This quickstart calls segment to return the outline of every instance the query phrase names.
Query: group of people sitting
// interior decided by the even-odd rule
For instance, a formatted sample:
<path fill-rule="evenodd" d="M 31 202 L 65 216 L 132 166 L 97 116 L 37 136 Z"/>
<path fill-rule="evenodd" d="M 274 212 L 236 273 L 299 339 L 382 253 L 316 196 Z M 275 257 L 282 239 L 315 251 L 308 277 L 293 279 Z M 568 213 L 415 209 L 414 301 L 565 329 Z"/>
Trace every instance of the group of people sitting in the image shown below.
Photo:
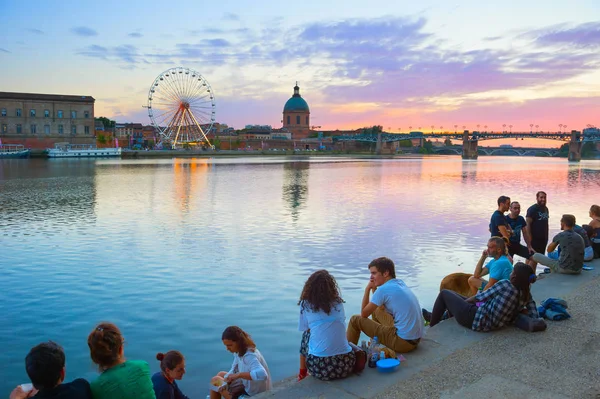
<path fill-rule="evenodd" d="M 148 363 L 144 361 L 126 359 L 124 352 L 124 339 L 118 327 L 111 323 L 101 323 L 87 336 L 91 359 L 98 367 L 100 374 L 94 381 L 90 382 L 80 378 L 64 384 L 66 374 L 64 350 L 60 345 L 52 341 L 41 343 L 30 350 L 25 359 L 26 372 L 32 383 L 31 387 L 19 385 L 10 393 L 10 399 L 41 398 L 68 399 L 188 399 L 175 382 L 182 379 L 185 373 L 185 357 L 178 351 L 173 350 L 166 353 L 157 353 L 156 358 L 160 363 L 160 371 L 152 375 Z M 249 335 L 236 325 L 225 328 L 221 338 L 227 350 L 235 354 L 231 371 L 219 373 L 210 383 L 227 388 L 210 394 L 211 398 L 237 398 L 243 395 L 250 396 L 270 389 L 271 385 L 270 373 L 267 364 Z"/>
<path fill-rule="evenodd" d="M 398 354 L 410 352 L 417 348 L 424 333 L 424 318 L 432 327 L 452 316 L 461 325 L 476 331 L 491 331 L 513 323 L 521 313 L 538 319 L 538 312 L 529 288 L 536 280 L 535 263 L 541 263 L 560 273 L 579 273 L 583 262 L 586 242 L 576 230 L 574 215 L 564 215 L 561 219 L 561 233 L 555 236 L 548 247 L 549 256 L 544 255 L 548 234 L 547 221 L 546 194 L 540 191 L 537 195 L 537 203 L 528 210 L 526 222 L 519 216 L 520 206 L 505 196 L 498 199 L 499 208 L 492 217 L 490 228 L 492 235 L 472 275 L 465 275 L 466 295 L 461 295 L 458 289 L 441 289 L 431 312 L 421 308 L 417 297 L 403 281 L 396 278 L 394 261 L 386 257 L 375 258 L 368 266 L 370 277 L 364 291 L 360 314 L 352 316 L 346 329 L 344 303 L 335 278 L 326 270 L 315 271 L 305 282 L 299 301 L 299 330 L 302 334 L 300 348 L 298 381 L 309 375 L 324 381 L 345 378 L 353 372 L 356 361 L 355 347 L 362 333 L 371 338 L 377 337 L 381 344 Z M 15 387 L 9 399 L 39 398 L 148 399 L 187 399 L 175 382 L 185 375 L 185 359 L 178 350 L 157 354 L 161 370 L 152 376 L 147 362 L 125 359 L 123 346 L 124 339 L 118 327 L 111 323 L 100 323 L 88 336 L 89 354 L 101 373 L 91 384 L 81 378 L 65 384 L 65 355 L 63 349 L 54 342 L 41 343 L 30 351 L 25 360 L 27 373 L 33 385 L 31 390 Z M 216 388 L 210 391 L 210 399 L 233 399 L 252 396 L 271 389 L 271 376 L 266 362 L 250 336 L 238 326 L 226 327 L 221 340 L 234 357 L 231 370 L 217 373 L 209 382 Z M 600 231 L 600 206 L 594 205 L 590 210 L 591 221 L 586 229 L 593 248 L 598 249 L 599 242 L 594 242 L 595 234 Z M 513 266 L 513 255 L 525 257 L 529 263 L 518 262 Z M 552 253 L 558 247 L 560 253 L 554 259 Z M 520 244 L 521 231 L 527 246 Z M 482 279 L 489 273 L 489 280 Z M 508 209 L 512 213 L 503 216 Z"/>
<path fill-rule="evenodd" d="M 512 265 L 512 257 L 516 255 L 523 257 L 535 272 L 538 263 L 550 268 L 553 272 L 567 274 L 580 274 L 584 261 L 590 261 L 600 256 L 600 206 L 592 205 L 589 210 L 590 222 L 582 226 L 577 225 L 575 216 L 570 214 L 564 214 L 560 220 L 560 226 L 561 232 L 554 236 L 552 240 L 548 245 L 549 231 L 549 211 L 546 204 L 547 196 L 546 192 L 541 191 L 536 194 L 536 203 L 529 207 L 526 215 L 526 219 L 520 216 L 520 204 L 506 196 L 499 197 L 497 201 L 498 208 L 492 215 L 489 226 L 492 237 L 500 237 L 504 239 L 507 245 L 508 259 Z M 522 235 L 526 245 L 520 244 Z"/>

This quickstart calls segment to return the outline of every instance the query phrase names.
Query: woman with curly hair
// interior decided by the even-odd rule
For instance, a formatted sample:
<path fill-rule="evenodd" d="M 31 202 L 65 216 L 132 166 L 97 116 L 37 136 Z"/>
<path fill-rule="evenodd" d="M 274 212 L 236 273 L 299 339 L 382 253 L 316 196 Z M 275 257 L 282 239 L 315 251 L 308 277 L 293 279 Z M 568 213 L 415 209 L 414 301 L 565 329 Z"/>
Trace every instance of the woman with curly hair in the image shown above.
<path fill-rule="evenodd" d="M 300 305 L 299 330 L 303 332 L 300 351 L 300 369 L 298 377 L 298 382 L 306 377 L 308 372 L 314 377 L 324 381 L 343 378 L 347 377 L 353 370 L 356 361 L 356 357 L 346 338 L 345 329 L 345 315 L 343 303 L 337 283 L 333 276 L 325 270 L 319 270 L 312 274 L 305 283 L 298 305 Z"/>

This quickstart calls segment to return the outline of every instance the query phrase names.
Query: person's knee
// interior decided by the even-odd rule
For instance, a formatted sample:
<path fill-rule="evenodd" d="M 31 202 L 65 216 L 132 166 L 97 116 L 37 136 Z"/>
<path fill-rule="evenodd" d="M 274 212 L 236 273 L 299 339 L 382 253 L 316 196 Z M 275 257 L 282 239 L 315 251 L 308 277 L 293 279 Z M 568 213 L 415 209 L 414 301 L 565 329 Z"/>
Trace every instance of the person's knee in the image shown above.
<path fill-rule="evenodd" d="M 473 276 L 470 276 L 468 280 L 468 284 L 473 287 L 479 287 L 481 283 L 481 281 L 480 279 Z"/>
<path fill-rule="evenodd" d="M 228 372 L 222 371 L 216 374 L 218 375 L 216 376 L 220 377 L 224 377 L 227 373 Z"/>
<path fill-rule="evenodd" d="M 362 318 L 362 316 L 358 315 L 354 315 L 350 318 L 349 325 L 351 325 L 357 327 L 358 327 Z"/>

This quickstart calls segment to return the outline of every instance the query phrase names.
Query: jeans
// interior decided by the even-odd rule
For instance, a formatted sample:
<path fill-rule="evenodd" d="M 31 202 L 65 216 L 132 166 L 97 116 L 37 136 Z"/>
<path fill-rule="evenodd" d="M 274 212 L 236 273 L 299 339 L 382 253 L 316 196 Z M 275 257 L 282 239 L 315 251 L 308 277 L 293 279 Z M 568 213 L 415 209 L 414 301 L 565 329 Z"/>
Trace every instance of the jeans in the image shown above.
<path fill-rule="evenodd" d="M 460 295 L 453 291 L 447 290 L 441 290 L 436 300 L 432 312 L 430 326 L 432 327 L 440 322 L 445 311 L 447 310 L 456 320 L 461 325 L 468 328 L 472 328 L 473 323 L 477 309 L 476 305 L 466 301 L 467 298 Z"/>
<path fill-rule="evenodd" d="M 371 338 L 378 337 L 379 342 L 398 353 L 407 353 L 417 348 L 418 340 L 411 340 L 412 342 L 408 342 L 397 335 L 397 330 L 395 326 L 393 317 L 389 314 L 380 306 L 372 314 L 372 319 L 362 317 L 359 315 L 352 316 L 348 324 L 347 335 L 348 341 L 357 345 L 361 331 Z"/>
<path fill-rule="evenodd" d="M 531 258 L 533 260 L 538 263 L 550 268 L 552 272 L 556 273 L 567 274 L 580 274 L 580 271 L 576 271 L 568 269 L 561 268 L 558 260 L 552 259 L 546 256 L 539 253 L 535 253 Z"/>

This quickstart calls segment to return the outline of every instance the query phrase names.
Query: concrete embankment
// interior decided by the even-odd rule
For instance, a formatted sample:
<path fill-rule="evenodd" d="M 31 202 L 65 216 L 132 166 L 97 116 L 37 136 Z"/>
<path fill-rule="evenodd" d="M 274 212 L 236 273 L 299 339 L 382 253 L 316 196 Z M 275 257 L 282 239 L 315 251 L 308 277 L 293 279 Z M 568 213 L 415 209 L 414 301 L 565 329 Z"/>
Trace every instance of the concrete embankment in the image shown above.
<path fill-rule="evenodd" d="M 564 321 L 547 321 L 548 327 L 544 332 L 528 333 L 511 326 L 491 333 L 478 333 L 460 326 L 452 319 L 443 322 L 433 328 L 429 328 L 418 349 L 405 355 L 406 360 L 396 372 L 384 375 L 368 367 L 363 374 L 338 381 L 322 382 L 310 377 L 298 383 L 293 377 L 277 383 L 272 391 L 256 396 L 256 398 L 333 398 L 337 399 L 358 398 L 487 398 L 600 398 L 600 260 L 585 263 L 596 268 L 592 271 L 584 271 L 578 276 L 552 274 L 546 275 L 532 286 L 532 294 L 538 303 L 549 297 L 559 297 L 567 300 L 572 318 Z"/>

